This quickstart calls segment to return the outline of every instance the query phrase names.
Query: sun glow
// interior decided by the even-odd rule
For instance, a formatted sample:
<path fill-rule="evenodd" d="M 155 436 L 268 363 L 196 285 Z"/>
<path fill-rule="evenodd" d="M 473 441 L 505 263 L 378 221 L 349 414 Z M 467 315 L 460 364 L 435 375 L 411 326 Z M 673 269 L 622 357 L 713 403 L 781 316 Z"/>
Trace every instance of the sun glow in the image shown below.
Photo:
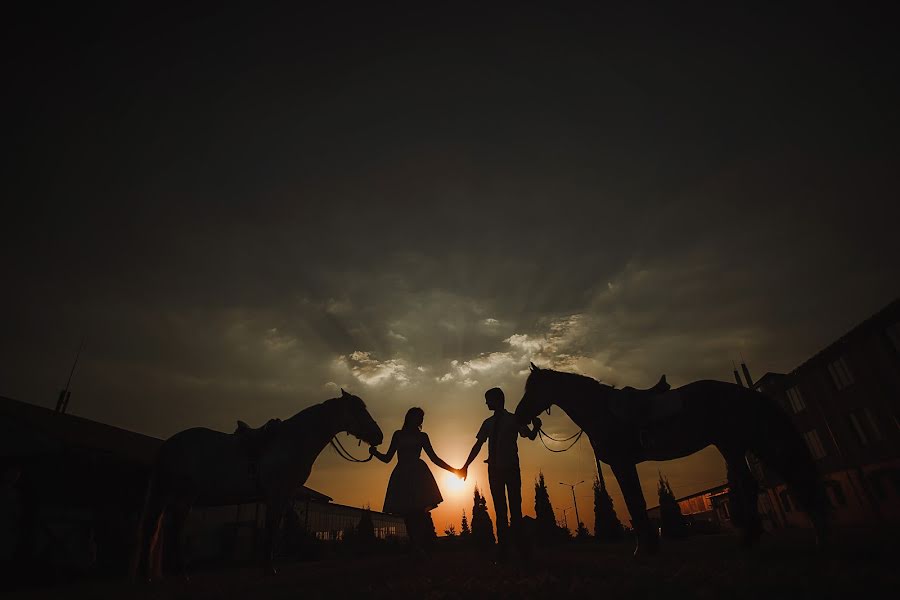
<path fill-rule="evenodd" d="M 467 483 L 462 479 L 451 473 L 445 473 L 442 487 L 448 494 L 458 495 L 465 491 Z"/>

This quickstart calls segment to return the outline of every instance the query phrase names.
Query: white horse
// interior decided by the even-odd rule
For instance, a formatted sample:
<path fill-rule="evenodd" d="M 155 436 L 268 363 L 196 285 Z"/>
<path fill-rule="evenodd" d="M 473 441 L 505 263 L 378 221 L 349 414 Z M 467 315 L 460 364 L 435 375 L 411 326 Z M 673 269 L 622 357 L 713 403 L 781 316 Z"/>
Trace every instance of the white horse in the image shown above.
<path fill-rule="evenodd" d="M 175 434 L 161 445 L 149 483 L 131 568 L 133 578 L 145 567 L 148 578 L 160 578 L 162 573 L 161 527 L 167 512 L 172 516 L 175 562 L 181 574 L 185 575 L 181 538 L 185 522 L 192 506 L 211 506 L 263 501 L 266 506 L 265 566 L 271 573 L 276 531 L 294 493 L 308 479 L 315 459 L 337 433 L 347 432 L 375 447 L 383 441 L 383 433 L 369 413 L 362 399 L 341 389 L 342 396 L 312 406 L 283 421 L 272 420 L 263 428 L 252 430 L 240 426 L 233 435 L 204 428 L 192 428 Z"/>

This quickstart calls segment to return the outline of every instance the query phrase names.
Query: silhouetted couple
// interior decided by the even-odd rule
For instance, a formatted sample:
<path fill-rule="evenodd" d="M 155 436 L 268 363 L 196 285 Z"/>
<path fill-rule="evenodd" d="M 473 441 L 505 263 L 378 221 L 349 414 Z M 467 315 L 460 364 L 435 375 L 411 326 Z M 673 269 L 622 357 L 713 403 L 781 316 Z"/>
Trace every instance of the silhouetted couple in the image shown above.
<path fill-rule="evenodd" d="M 521 504 L 521 481 L 517 445 L 518 435 L 534 440 L 541 426 L 541 421 L 535 417 L 532 428 L 518 424 L 514 415 L 504 408 L 505 398 L 501 388 L 492 388 L 485 393 L 486 405 L 494 414 L 483 422 L 476 436 L 476 441 L 463 467 L 456 470 L 437 456 L 427 435 L 421 430 L 424 420 L 424 411 L 416 406 L 408 410 L 402 428 L 394 433 L 387 453 L 382 453 L 370 446 L 370 453 L 386 464 L 397 454 L 398 463 L 391 475 L 382 512 L 403 516 L 414 553 L 423 554 L 432 533 L 432 524 L 429 514 L 443 499 L 432 474 L 420 456 L 423 449 L 434 464 L 463 478 L 467 476 L 467 468 L 479 454 L 484 443 L 488 441 L 488 479 L 497 520 L 498 560 L 505 561 L 509 555 L 509 546 L 517 537 L 522 519 Z"/>

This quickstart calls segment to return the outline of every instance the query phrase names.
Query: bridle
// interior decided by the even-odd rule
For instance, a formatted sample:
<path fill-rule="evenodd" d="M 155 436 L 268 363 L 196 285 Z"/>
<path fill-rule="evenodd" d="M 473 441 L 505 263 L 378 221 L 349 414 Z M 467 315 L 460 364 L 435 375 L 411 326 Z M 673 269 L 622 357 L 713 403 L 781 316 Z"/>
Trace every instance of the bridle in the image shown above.
<path fill-rule="evenodd" d="M 334 448 L 338 455 L 345 460 L 356 463 L 365 463 L 370 461 L 374 455 L 370 454 L 368 458 L 364 459 L 359 459 L 353 456 L 350 452 L 346 450 L 337 437 L 337 434 L 329 441 L 330 445 Z M 361 445 L 361 439 L 358 445 Z"/>

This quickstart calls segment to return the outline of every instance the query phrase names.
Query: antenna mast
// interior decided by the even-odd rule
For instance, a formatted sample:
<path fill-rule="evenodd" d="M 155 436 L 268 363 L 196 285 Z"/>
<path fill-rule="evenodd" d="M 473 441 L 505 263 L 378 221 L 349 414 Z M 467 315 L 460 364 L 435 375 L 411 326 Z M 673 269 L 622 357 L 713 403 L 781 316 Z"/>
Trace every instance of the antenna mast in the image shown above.
<path fill-rule="evenodd" d="M 71 396 L 70 385 L 74 375 L 84 344 L 84 338 L 83 335 L 78 349 L 64 389 L 60 390 L 58 398 L 55 412 L 61 414 L 65 414 Z"/>

